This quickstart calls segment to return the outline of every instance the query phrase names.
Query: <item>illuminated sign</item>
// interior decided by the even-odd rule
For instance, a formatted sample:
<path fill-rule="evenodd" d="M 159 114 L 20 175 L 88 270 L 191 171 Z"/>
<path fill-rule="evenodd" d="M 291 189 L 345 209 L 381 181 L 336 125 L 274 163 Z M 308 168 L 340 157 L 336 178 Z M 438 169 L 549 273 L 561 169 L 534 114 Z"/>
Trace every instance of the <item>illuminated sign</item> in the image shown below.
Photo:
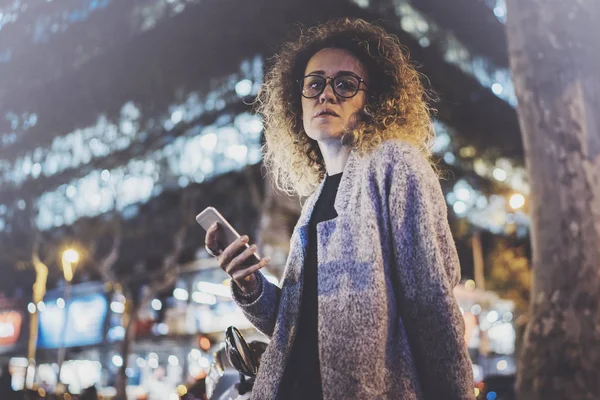
<path fill-rule="evenodd" d="M 64 341 L 65 347 L 83 346 L 97 344 L 103 341 L 104 324 L 108 309 L 108 302 L 103 294 L 94 294 L 75 298 L 61 309 L 56 303 L 47 302 L 45 310 L 40 312 L 40 324 L 38 346 L 44 348 L 60 348 Z M 68 312 L 68 318 L 65 325 L 65 318 Z"/>
<path fill-rule="evenodd" d="M 22 315 L 15 311 L 9 311 L 7 312 L 0 312 L 0 346 L 8 346 L 16 344 L 20 334 L 22 322 Z"/>

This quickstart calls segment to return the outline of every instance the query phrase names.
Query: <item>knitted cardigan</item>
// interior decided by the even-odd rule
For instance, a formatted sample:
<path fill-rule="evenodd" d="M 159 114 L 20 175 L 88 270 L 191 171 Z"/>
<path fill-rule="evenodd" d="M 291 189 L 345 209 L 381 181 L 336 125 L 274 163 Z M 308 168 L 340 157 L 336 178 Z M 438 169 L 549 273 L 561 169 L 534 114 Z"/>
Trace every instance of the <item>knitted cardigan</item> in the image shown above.
<path fill-rule="evenodd" d="M 455 246 L 447 221 L 447 209 L 438 179 L 429 164 L 414 146 L 397 140 L 388 140 L 362 157 L 353 149 L 344 170 L 335 202 L 338 218 L 318 223 L 318 324 L 319 354 L 324 400 L 345 399 L 432 399 L 474 399 L 472 368 L 464 340 L 464 323 L 452 289 L 460 280 L 460 268 Z M 269 282 L 259 274 L 259 291 L 253 300 L 242 295 L 236 285 L 232 285 L 233 298 L 256 328 L 272 339 L 263 356 L 251 399 L 274 399 L 294 340 L 302 297 L 303 268 L 310 216 L 323 186 L 322 184 L 307 200 L 294 230 L 281 288 Z"/>

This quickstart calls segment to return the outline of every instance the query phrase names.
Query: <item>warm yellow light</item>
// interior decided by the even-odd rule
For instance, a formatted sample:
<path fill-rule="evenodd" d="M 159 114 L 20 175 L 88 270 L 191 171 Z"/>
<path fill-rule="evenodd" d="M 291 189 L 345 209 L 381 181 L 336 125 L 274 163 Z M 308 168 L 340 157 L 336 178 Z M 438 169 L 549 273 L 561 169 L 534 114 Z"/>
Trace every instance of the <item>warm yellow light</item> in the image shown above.
<path fill-rule="evenodd" d="M 476 398 L 480 393 L 480 390 L 477 388 L 474 389 L 475 394 Z"/>
<path fill-rule="evenodd" d="M 180 397 L 182 397 L 186 395 L 187 393 L 187 389 L 184 385 L 180 385 L 178 386 L 177 387 L 177 392 Z"/>
<path fill-rule="evenodd" d="M 465 288 L 470 291 L 475 289 L 476 285 L 474 281 L 470 279 L 465 282 Z"/>
<path fill-rule="evenodd" d="M 524 206 L 525 202 L 525 199 L 523 195 L 518 193 L 515 193 L 510 197 L 509 202 L 510 206 L 515 210 L 520 208 Z"/>
<path fill-rule="evenodd" d="M 62 253 L 62 262 L 64 277 L 67 282 L 71 282 L 73 278 L 74 268 L 76 267 L 79 260 L 79 254 L 76 250 L 69 248 Z"/>
<path fill-rule="evenodd" d="M 460 149 L 460 153 L 461 157 L 467 158 L 471 158 L 475 156 L 476 154 L 476 149 L 472 146 L 467 146 Z"/>
<path fill-rule="evenodd" d="M 70 263 L 77 263 L 79 260 L 79 253 L 75 250 L 71 248 L 69 248 L 63 252 L 63 260 Z"/>

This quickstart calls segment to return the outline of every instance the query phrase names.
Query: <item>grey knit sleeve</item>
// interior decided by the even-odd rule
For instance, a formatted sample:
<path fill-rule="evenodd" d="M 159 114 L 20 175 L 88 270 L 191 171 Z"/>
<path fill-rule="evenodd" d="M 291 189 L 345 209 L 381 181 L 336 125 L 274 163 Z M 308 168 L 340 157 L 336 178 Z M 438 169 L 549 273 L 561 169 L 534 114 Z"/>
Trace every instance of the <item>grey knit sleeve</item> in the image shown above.
<path fill-rule="evenodd" d="M 428 162 L 414 148 L 402 147 L 395 150 L 391 156 L 388 200 L 396 267 L 396 278 L 401 298 L 399 302 L 401 315 L 408 334 L 409 342 L 415 361 L 420 382 L 427 399 L 465 400 L 474 398 L 472 367 L 464 339 L 464 321 L 453 294 L 453 288 L 460 280 L 460 267 L 455 245 L 447 220 L 447 209 L 438 179 Z"/>
<path fill-rule="evenodd" d="M 244 314 L 253 325 L 260 331 L 269 337 L 273 335 L 278 309 L 281 292 L 280 288 L 266 279 L 262 273 L 256 272 L 258 283 L 257 289 L 251 293 L 244 294 L 234 282 L 231 284 L 232 298 L 241 308 Z"/>

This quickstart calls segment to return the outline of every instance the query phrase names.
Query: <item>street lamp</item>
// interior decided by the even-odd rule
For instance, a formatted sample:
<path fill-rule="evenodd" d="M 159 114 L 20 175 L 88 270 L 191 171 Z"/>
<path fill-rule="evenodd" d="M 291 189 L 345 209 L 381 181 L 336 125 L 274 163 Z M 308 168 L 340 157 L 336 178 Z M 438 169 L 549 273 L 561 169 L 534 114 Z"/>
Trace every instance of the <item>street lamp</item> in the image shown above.
<path fill-rule="evenodd" d="M 62 366 L 64 362 L 66 353 L 66 336 L 68 323 L 69 307 L 69 302 L 71 294 L 71 282 L 73 278 L 74 271 L 80 259 L 78 252 L 71 248 L 69 248 L 63 251 L 61 259 L 63 272 L 66 284 L 65 289 L 64 302 L 65 306 L 63 309 L 65 314 L 63 319 L 63 323 L 61 341 L 61 346 L 58 353 L 58 364 L 59 368 L 58 373 L 58 382 L 61 382 L 61 376 Z"/>
<path fill-rule="evenodd" d="M 65 281 L 70 283 L 72 280 L 74 271 L 79 261 L 79 253 L 75 250 L 70 248 L 63 251 L 62 256 L 62 264 Z"/>

